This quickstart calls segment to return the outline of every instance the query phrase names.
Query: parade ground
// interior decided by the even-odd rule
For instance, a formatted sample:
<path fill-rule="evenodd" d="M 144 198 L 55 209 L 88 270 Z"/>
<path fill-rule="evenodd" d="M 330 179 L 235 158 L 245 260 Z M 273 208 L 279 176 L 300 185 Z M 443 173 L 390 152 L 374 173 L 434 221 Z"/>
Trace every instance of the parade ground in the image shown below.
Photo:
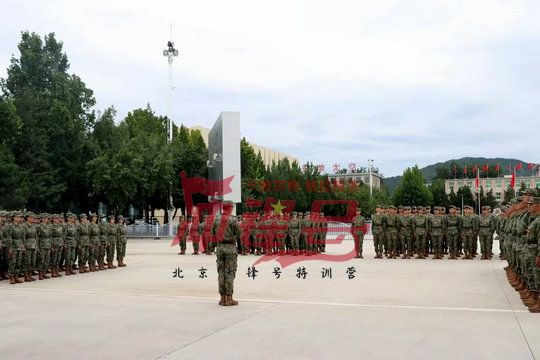
<path fill-rule="evenodd" d="M 540 323 L 538 314 L 530 314 L 506 279 L 503 261 L 457 260 L 374 260 L 372 241 L 366 240 L 363 260 L 336 257 L 334 261 L 308 260 L 294 263 L 267 261 L 255 265 L 255 278 L 248 276 L 248 271 L 259 258 L 253 255 L 239 257 L 234 297 L 240 302 L 239 306 L 229 307 L 218 306 L 216 256 L 178 256 L 178 247 L 170 247 L 170 239 L 129 239 L 126 260 L 128 267 L 14 285 L 0 281 L 3 330 L 0 334 L 0 359 L 333 359 L 540 359 Z M 351 240 L 327 247 L 328 255 L 346 254 L 353 248 Z M 493 246 L 498 256 L 498 241 Z"/>

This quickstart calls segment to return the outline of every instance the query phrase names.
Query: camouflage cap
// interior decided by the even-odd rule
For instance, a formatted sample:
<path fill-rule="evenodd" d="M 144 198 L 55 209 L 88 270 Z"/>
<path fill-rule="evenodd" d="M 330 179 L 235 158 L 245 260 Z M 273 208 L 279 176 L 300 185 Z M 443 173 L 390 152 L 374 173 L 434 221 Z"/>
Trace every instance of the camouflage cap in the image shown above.
<path fill-rule="evenodd" d="M 310 215 L 310 211 L 306 211 L 304 215 Z"/>
<path fill-rule="evenodd" d="M 297 215 L 298 214 L 295 210 L 294 212 L 293 210 L 292 215 Z"/>
<path fill-rule="evenodd" d="M 115 216 L 113 215 L 109 215 L 108 218 L 110 220 L 115 218 Z"/>
<path fill-rule="evenodd" d="M 119 215 L 118 218 L 118 220 L 124 219 L 125 218 L 121 215 Z"/>
<path fill-rule="evenodd" d="M 303 213 L 302 212 L 298 212 L 298 215 L 303 215 Z"/>
<path fill-rule="evenodd" d="M 24 216 L 29 217 L 36 217 L 34 213 L 32 211 L 28 211 L 24 213 Z"/>
<path fill-rule="evenodd" d="M 93 218 L 97 218 L 98 216 L 98 214 L 96 213 L 92 213 L 90 216 Z"/>
<path fill-rule="evenodd" d="M 80 219 L 87 218 L 87 214 L 86 213 L 82 213 L 78 215 L 80 216 L 79 217 Z"/>
<path fill-rule="evenodd" d="M 73 213 L 69 212 L 66 214 L 66 218 L 78 218 L 76 217 L 78 216 Z"/>
<path fill-rule="evenodd" d="M 395 210 L 397 208 L 395 206 L 391 205 L 386 208 L 389 209 Z"/>
<path fill-rule="evenodd" d="M 482 210 L 491 210 L 491 206 L 482 206 Z"/>
<path fill-rule="evenodd" d="M 410 207 L 411 210 L 417 210 L 417 207 L 415 206 Z"/>
<path fill-rule="evenodd" d="M 404 206 L 402 209 L 406 211 L 412 210 L 411 209 L 411 207 L 409 206 Z"/>

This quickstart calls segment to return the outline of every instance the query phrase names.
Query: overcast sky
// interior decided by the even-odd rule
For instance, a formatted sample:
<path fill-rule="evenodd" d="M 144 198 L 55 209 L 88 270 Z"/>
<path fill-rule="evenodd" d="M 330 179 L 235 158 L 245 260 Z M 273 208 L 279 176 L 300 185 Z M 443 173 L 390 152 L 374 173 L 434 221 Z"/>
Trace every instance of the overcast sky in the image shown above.
<path fill-rule="evenodd" d="M 168 68 L 163 53 L 172 23 L 174 41 L 181 54 L 173 63 L 174 84 L 172 116 L 176 124 L 211 126 L 222 110 L 240 111 L 242 136 L 253 142 L 285 152 L 306 161 L 322 164 L 331 172 L 333 163 L 365 165 L 370 158 L 385 176 L 400 174 L 404 168 L 417 164 L 421 166 L 462 156 L 513 157 L 540 163 L 540 65 L 540 1 L 339 1 L 335 0 L 237 1 L 3 1 L 0 17 L 0 77 L 5 77 L 11 54 L 19 55 L 16 48 L 22 30 L 34 31 L 42 35 L 53 31 L 62 42 L 71 64 L 70 71 L 80 76 L 95 93 L 98 111 L 114 104 L 120 121 L 130 110 L 150 104 L 158 114 L 167 115 Z"/>

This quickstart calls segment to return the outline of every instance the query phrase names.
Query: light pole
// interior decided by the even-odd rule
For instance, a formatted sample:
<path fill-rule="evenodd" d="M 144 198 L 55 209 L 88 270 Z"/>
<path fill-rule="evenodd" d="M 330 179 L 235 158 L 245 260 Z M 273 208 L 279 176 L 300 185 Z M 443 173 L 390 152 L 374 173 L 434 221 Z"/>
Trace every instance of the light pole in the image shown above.
<path fill-rule="evenodd" d="M 173 59 L 179 55 L 179 51 L 174 48 L 174 43 L 170 39 L 167 43 L 167 49 L 163 49 L 163 56 L 166 56 L 168 58 L 169 70 L 168 93 L 168 112 L 167 135 L 167 140 L 169 144 L 172 142 L 173 132 L 172 109 L 172 92 L 173 88 L 172 83 L 172 69 Z M 169 192 L 168 209 L 168 230 L 169 236 L 173 236 L 172 219 L 173 200 L 172 197 L 172 184 L 171 182 Z M 172 36 L 172 24 L 170 30 L 171 38 Z"/>
<path fill-rule="evenodd" d="M 373 159 L 368 159 L 369 169 L 369 179 L 370 191 L 370 195 L 372 195 L 373 189 L 372 173 L 372 169 Z"/>

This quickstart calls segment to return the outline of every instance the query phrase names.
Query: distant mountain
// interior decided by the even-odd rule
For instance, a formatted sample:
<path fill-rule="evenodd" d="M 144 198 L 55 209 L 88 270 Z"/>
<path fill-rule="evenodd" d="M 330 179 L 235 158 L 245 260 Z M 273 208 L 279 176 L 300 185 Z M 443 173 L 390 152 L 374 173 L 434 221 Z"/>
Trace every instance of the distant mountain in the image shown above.
<path fill-rule="evenodd" d="M 459 171 L 461 171 L 465 165 L 477 165 L 482 166 L 486 164 L 500 164 L 500 170 L 501 174 L 508 174 L 507 167 L 512 166 L 520 162 L 527 164 L 527 162 L 518 159 L 502 158 L 464 157 L 466 158 L 454 159 L 430 165 L 420 169 L 427 183 L 430 183 L 436 174 L 437 168 L 441 167 L 441 166 L 449 168 L 452 163 L 456 163 Z M 395 190 L 401 181 L 402 176 L 394 176 L 392 177 L 384 178 L 384 183 L 392 195 Z"/>

